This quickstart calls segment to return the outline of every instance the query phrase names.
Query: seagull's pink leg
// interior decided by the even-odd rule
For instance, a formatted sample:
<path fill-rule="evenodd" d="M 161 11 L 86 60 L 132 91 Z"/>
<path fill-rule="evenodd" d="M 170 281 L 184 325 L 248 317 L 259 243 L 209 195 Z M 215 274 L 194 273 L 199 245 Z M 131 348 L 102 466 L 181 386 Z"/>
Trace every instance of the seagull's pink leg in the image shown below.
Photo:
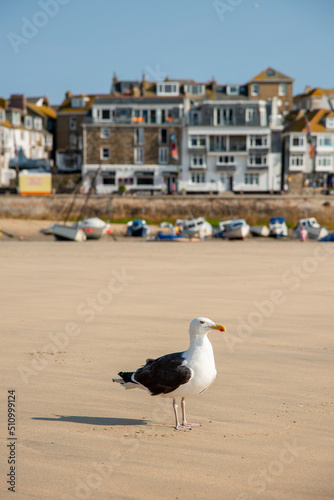
<path fill-rule="evenodd" d="M 202 424 L 196 423 L 187 423 L 186 419 L 185 406 L 185 399 L 183 396 L 181 399 L 182 418 L 182 428 L 186 428 L 190 429 L 194 427 L 200 427 L 201 425 Z"/>

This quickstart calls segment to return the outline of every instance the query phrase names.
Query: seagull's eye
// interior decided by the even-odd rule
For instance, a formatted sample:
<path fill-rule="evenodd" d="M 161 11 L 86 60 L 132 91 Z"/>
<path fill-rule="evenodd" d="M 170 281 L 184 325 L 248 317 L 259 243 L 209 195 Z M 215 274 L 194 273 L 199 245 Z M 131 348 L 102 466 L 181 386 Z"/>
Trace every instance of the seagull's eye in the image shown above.
<path fill-rule="evenodd" d="M 201 325 L 202 324 L 206 323 L 204 321 L 200 321 Z"/>

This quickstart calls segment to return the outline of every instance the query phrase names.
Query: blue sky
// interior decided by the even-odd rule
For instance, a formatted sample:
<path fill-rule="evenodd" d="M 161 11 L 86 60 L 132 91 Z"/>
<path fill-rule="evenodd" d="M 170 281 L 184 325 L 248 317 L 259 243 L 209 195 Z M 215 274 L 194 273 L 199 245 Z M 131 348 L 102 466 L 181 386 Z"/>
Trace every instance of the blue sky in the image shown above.
<path fill-rule="evenodd" d="M 334 44 L 334 0 L 194 0 L 16 0 L 2 3 L 0 25 L 1 76 L 0 85 L 0 97 L 8 98 L 11 93 L 24 93 L 28 96 L 47 95 L 53 104 L 61 103 L 67 90 L 77 93 L 109 93 L 114 70 L 119 79 L 140 79 L 144 71 L 148 79 L 171 78 L 193 78 L 199 81 L 208 81 L 214 76 L 219 83 L 245 83 L 269 65 L 295 79 L 294 94 L 302 91 L 306 85 L 334 88 L 333 48 Z"/>

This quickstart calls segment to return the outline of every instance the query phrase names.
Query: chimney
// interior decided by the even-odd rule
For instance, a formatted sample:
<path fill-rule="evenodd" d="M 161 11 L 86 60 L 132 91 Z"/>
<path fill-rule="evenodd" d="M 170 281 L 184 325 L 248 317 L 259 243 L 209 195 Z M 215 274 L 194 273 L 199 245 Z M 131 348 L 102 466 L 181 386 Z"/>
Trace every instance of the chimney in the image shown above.
<path fill-rule="evenodd" d="M 216 93 L 217 91 L 217 83 L 214 77 L 212 77 L 211 87 L 213 92 Z"/>
<path fill-rule="evenodd" d="M 71 91 L 67 91 L 65 95 L 67 99 L 71 98 L 73 94 L 72 93 Z"/>
<path fill-rule="evenodd" d="M 21 110 L 24 112 L 26 112 L 26 98 L 24 94 L 20 94 L 14 95 L 12 94 L 9 99 L 9 107 L 14 108 L 16 108 Z"/>
<path fill-rule="evenodd" d="M 305 85 L 304 94 L 305 94 L 309 93 L 312 89 L 313 88 L 309 85 L 307 85 L 306 87 Z"/>

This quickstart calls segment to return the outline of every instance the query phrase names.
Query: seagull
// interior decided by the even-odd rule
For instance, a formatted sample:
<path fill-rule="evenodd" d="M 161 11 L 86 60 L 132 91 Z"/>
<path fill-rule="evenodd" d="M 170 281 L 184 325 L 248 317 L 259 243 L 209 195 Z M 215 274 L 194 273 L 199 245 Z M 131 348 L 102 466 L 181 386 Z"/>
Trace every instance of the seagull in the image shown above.
<path fill-rule="evenodd" d="M 155 359 L 147 359 L 145 365 L 133 372 L 119 372 L 120 379 L 113 379 L 113 381 L 119 383 L 127 389 L 137 388 L 146 389 L 153 396 L 160 396 L 172 398 L 175 418 L 175 430 L 182 430 L 191 429 L 202 424 L 187 423 L 185 409 L 185 397 L 202 394 L 213 382 L 216 377 L 216 371 L 213 350 L 212 346 L 207 336 L 211 330 L 226 331 L 224 326 L 204 317 L 199 317 L 192 320 L 189 327 L 190 345 L 187 351 L 168 354 Z M 178 415 L 178 406 L 176 402 L 176 397 L 181 397 L 182 420 L 180 425 Z"/>

